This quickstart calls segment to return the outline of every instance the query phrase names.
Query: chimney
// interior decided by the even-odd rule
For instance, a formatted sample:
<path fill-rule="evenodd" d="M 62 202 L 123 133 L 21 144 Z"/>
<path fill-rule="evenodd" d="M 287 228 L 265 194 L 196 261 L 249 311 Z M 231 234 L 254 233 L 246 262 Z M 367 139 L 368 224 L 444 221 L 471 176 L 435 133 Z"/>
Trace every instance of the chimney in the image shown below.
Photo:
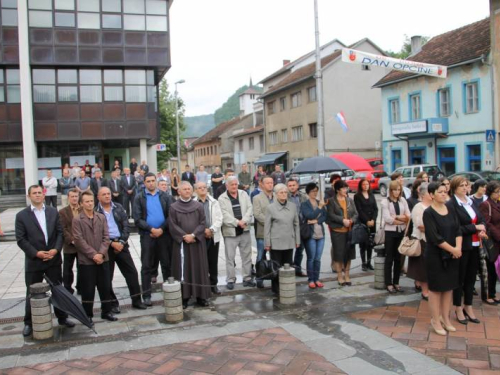
<path fill-rule="evenodd" d="M 411 52 L 410 56 L 412 56 L 420 52 L 422 48 L 422 37 L 417 35 L 411 37 Z"/>
<path fill-rule="evenodd" d="M 283 60 L 283 66 L 285 66 L 289 64 L 290 64 L 291 61 L 289 60 Z"/>

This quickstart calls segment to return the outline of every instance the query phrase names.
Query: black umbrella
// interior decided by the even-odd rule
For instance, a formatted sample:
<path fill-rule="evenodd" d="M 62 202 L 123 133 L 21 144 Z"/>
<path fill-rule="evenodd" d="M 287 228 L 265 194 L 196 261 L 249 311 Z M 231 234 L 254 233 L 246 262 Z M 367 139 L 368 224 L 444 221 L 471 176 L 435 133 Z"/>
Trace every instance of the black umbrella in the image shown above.
<path fill-rule="evenodd" d="M 48 277 L 44 276 L 45 279 L 51 288 L 51 302 L 53 306 L 65 312 L 74 318 L 79 321 L 84 325 L 91 329 L 96 333 L 93 323 L 91 322 L 79 300 L 72 294 L 61 284 L 54 284 Z"/>
<path fill-rule="evenodd" d="M 345 170 L 349 169 L 344 163 L 338 160 L 328 157 L 323 157 L 320 156 L 316 157 L 309 158 L 303 161 L 298 165 L 294 168 L 293 173 L 299 174 L 303 174 L 307 173 L 316 174 L 331 172 L 332 171 Z"/>

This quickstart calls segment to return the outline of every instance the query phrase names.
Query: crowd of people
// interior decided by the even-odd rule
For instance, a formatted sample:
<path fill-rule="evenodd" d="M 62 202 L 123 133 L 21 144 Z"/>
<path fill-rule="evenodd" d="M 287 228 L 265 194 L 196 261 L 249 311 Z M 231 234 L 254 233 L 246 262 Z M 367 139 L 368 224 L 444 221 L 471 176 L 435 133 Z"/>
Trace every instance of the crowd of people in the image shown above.
<path fill-rule="evenodd" d="M 384 282 L 389 293 L 402 292 L 399 282 L 406 261 L 400 249 L 405 236 L 413 236 L 422 251 L 408 258 L 407 276 L 415 280 L 415 287 L 429 303 L 432 316 L 432 328 L 440 335 L 456 330 L 449 320 L 452 303 L 459 323 L 479 323 L 471 306 L 480 260 L 486 261 L 487 277 L 481 279 L 481 296 L 484 302 L 497 305 L 495 262 L 500 241 L 500 182 L 477 181 L 473 186 L 463 177 L 430 182 L 426 172 L 419 174 L 411 189 L 406 188 L 401 173 L 392 174 L 387 197 L 382 199 L 379 225 L 379 207 L 367 179 L 360 180 L 356 194 L 351 199 L 348 186 L 339 175 L 331 175 L 331 189 L 323 197 L 315 183 L 309 183 L 302 193 L 297 179 L 285 177 L 279 165 L 269 174 L 261 165 L 252 177 L 245 164 L 238 175 L 230 168 L 222 174 L 219 167 L 210 176 L 201 165 L 194 173 L 188 164 L 180 176 L 176 168 L 152 173 L 144 161 L 139 166 L 133 158 L 128 168 L 115 161 L 109 181 L 104 177 L 98 165 L 63 169 L 63 177 L 57 182 L 49 170 L 41 185 L 32 185 L 27 192 L 32 204 L 16 216 L 16 234 L 18 245 L 26 254 L 26 277 L 27 295 L 24 335 L 31 335 L 31 315 L 29 305 L 29 284 L 42 281 L 44 274 L 55 282 L 60 282 L 72 293 L 79 292 L 87 315 L 92 319 L 94 295 L 97 287 L 101 302 L 101 318 L 114 322 L 121 309 L 112 284 L 116 264 L 127 282 L 133 308 L 142 309 L 152 306 L 151 291 L 161 269 L 163 280 L 173 277 L 182 282 L 183 307 L 187 308 L 191 298 L 200 306 L 208 306 L 210 296 L 222 294 L 218 287 L 218 268 L 219 246 L 223 240 L 225 253 L 226 289 L 233 290 L 236 282 L 236 256 L 241 258 L 243 287 L 264 288 L 264 278 L 255 277 L 254 265 L 267 257 L 282 265 L 287 263 L 293 266 L 298 277 L 307 277 L 309 289 L 322 288 L 321 261 L 327 233 L 331 239 L 331 269 L 338 274 L 338 286 L 351 286 L 351 263 L 356 257 L 355 245 L 359 244 L 363 272 L 373 270 L 372 255 L 376 235 L 382 234 L 385 250 Z M 130 217 L 140 234 L 141 257 L 140 278 L 129 251 Z M 59 323 L 68 327 L 75 326 L 64 313 L 56 310 Z M 365 240 L 355 242 L 354 227 L 365 229 Z M 63 208 L 57 212 L 57 186 L 61 189 Z M 271 284 L 273 293 L 279 294 L 279 278 L 273 278 Z M 252 230 L 256 238 L 257 256 L 252 260 Z M 482 243 L 491 239 L 495 245 L 488 253 Z M 76 261 L 77 277 L 72 273 Z M 306 260 L 303 268 L 304 249 Z"/>

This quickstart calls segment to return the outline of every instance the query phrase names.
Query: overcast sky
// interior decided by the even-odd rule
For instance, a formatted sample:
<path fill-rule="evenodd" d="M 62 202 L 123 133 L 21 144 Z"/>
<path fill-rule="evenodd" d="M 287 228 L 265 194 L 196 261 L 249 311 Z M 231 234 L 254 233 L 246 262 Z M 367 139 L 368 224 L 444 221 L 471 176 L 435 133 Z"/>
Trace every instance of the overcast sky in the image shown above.
<path fill-rule="evenodd" d="M 186 102 L 186 116 L 192 116 L 213 113 L 237 88 L 248 83 L 251 75 L 254 84 L 280 68 L 284 59 L 293 60 L 314 49 L 314 0 L 174 0 L 170 14 L 172 67 L 166 76 L 173 92 L 173 83 L 183 78 L 187 82 L 179 86 L 179 95 Z M 489 0 L 421 0 L 414 2 L 395 0 L 374 1 L 370 0 L 318 0 L 319 10 L 320 42 L 324 44 L 336 38 L 348 45 L 367 37 L 384 50 L 399 51 L 404 41 L 404 36 L 421 35 L 432 37 L 487 17 L 489 13 Z"/>

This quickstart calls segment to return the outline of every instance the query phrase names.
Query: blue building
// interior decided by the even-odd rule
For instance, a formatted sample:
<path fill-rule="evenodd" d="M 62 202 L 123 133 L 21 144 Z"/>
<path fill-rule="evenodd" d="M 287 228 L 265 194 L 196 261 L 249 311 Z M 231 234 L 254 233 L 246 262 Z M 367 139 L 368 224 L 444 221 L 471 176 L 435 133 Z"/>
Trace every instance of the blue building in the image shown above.
<path fill-rule="evenodd" d="M 448 66 L 448 74 L 446 79 L 412 74 L 393 70 L 373 86 L 381 89 L 383 130 L 382 137 L 383 158 L 386 170 L 391 171 L 400 166 L 424 163 L 437 163 L 447 175 L 466 170 L 490 170 L 495 168 L 495 152 L 496 132 L 494 128 L 493 95 L 493 70 L 490 64 L 490 19 L 480 21 L 446 33 L 433 38 L 419 50 L 417 40 L 411 40 L 417 51 L 408 60 Z"/>

